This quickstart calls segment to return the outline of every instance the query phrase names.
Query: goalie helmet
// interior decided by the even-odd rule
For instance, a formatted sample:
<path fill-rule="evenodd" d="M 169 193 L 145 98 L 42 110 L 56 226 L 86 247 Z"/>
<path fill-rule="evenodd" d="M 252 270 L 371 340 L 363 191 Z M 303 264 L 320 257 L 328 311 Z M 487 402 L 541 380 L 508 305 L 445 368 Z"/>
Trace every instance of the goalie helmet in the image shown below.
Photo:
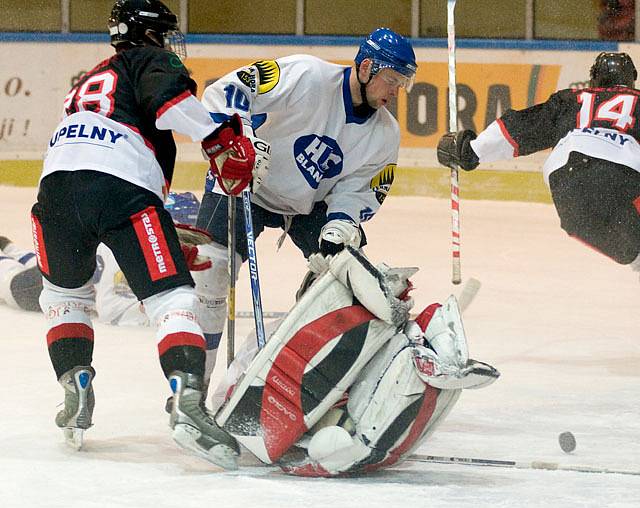
<path fill-rule="evenodd" d="M 389 68 L 401 74 L 409 79 L 408 86 L 413 79 L 417 69 L 417 65 L 414 52 L 411 44 L 407 39 L 388 28 L 378 28 L 368 35 L 361 45 L 355 59 L 356 66 L 359 67 L 363 60 L 368 58 L 372 60 L 371 77 L 378 73 L 381 69 Z"/>
<path fill-rule="evenodd" d="M 175 222 L 182 224 L 195 225 L 198 214 L 200 203 L 197 198 L 193 193 L 189 192 L 180 193 L 170 192 L 167 197 L 165 203 L 165 209 L 167 209 Z"/>
<path fill-rule="evenodd" d="M 165 48 L 175 53 L 182 59 L 186 57 L 185 39 L 178 26 L 177 16 L 159 0 L 117 0 L 112 9 L 108 24 L 111 41 L 111 45 L 117 48 L 120 44 L 143 45 L 152 45 Z"/>
<path fill-rule="evenodd" d="M 637 77 L 637 71 L 631 58 L 627 53 L 602 52 L 597 57 L 590 70 L 590 87 L 603 87 L 620 85 L 632 88 Z"/>

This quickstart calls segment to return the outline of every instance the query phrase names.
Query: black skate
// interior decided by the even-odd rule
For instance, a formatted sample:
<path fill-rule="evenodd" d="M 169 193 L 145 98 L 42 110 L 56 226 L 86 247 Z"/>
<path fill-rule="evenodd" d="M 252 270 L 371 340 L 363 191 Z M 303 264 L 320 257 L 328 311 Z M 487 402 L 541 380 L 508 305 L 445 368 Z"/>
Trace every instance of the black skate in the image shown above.
<path fill-rule="evenodd" d="M 180 446 L 225 469 L 237 469 L 237 458 L 239 454 L 239 446 L 236 440 L 219 427 L 202 403 L 203 397 L 203 384 L 202 377 L 196 375 L 178 371 L 174 371 L 169 377 L 169 382 L 174 393 L 170 421 L 170 426 L 173 430 L 172 437 Z"/>

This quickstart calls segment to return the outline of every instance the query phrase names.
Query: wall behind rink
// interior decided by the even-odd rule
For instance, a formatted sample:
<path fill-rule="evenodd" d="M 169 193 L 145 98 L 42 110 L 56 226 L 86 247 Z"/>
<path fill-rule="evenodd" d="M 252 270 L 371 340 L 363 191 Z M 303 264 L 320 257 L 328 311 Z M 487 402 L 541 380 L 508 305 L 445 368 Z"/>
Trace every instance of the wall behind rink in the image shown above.
<path fill-rule="evenodd" d="M 2 42 L 0 73 L 0 160 L 4 161 L 0 181 L 10 168 L 6 161 L 41 160 L 51 134 L 60 117 L 62 102 L 72 84 L 99 61 L 112 55 L 112 49 L 106 43 L 60 42 Z M 544 100 L 557 89 L 572 86 L 582 86 L 588 78 L 588 70 L 599 50 L 576 51 L 537 49 L 489 49 L 485 48 L 459 48 L 457 53 L 458 111 L 460 128 L 482 129 L 508 108 L 520 109 Z M 414 86 L 410 93 L 401 92 L 395 104 L 389 106 L 401 125 L 402 137 L 399 165 L 405 168 L 436 168 L 435 145 L 448 126 L 447 61 L 446 47 L 417 47 L 416 52 L 419 67 Z M 328 60 L 350 65 L 356 50 L 354 46 L 189 44 L 189 58 L 184 62 L 198 84 L 200 94 L 207 84 L 237 67 L 262 59 L 270 59 L 294 53 L 309 53 Z M 513 171 L 533 171 L 539 168 L 544 153 L 494 165 L 490 169 Z M 199 146 L 179 137 L 179 162 L 201 161 Z M 640 55 L 636 45 L 621 45 L 621 50 Z"/>

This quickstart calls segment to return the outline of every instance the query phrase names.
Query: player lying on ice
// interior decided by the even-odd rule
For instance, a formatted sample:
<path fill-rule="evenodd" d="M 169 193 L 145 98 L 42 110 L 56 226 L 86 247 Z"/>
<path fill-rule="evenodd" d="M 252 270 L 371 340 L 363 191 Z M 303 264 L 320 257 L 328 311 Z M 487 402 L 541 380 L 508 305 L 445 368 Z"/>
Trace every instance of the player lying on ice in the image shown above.
<path fill-rule="evenodd" d="M 494 381 L 500 374 L 490 365 L 469 359 L 466 340 L 456 299 L 452 295 L 443 305 L 431 304 L 414 319 L 408 319 L 414 301 L 407 295 L 411 289 L 409 278 L 417 268 L 390 268 L 384 264 L 373 266 L 361 251 L 348 247 L 329 259 L 315 254 L 310 260 L 315 279 L 303 291 L 294 307 L 276 327 L 262 351 L 241 351 L 217 392 L 230 392 L 215 416 L 218 424 L 265 464 L 277 464 L 288 473 L 305 476 L 336 476 L 366 473 L 398 464 L 420 446 L 453 407 L 463 389 L 484 387 Z"/>

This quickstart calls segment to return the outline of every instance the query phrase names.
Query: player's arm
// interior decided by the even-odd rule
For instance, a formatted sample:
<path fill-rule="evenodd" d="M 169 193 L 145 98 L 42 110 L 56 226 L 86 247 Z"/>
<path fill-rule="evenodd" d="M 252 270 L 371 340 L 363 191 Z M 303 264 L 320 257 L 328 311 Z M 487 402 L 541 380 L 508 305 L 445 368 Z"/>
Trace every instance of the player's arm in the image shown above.
<path fill-rule="evenodd" d="M 564 128 L 561 119 L 568 106 L 562 95 L 567 91 L 554 94 L 544 103 L 521 110 L 509 110 L 478 135 L 471 130 L 445 134 L 438 143 L 437 153 L 439 162 L 446 166 L 456 165 L 465 170 L 475 169 L 479 164 L 511 159 L 519 156 L 528 155 L 554 146 L 559 140 Z"/>
<path fill-rule="evenodd" d="M 145 55 L 146 60 L 139 62 L 141 69 L 136 76 L 137 82 L 136 89 L 140 106 L 155 123 L 156 128 L 163 130 L 172 130 L 191 137 L 195 141 L 202 140 L 203 152 L 209 160 L 212 171 L 221 183 L 223 190 L 229 194 L 238 194 L 250 183 L 258 170 L 266 172 L 264 157 L 257 163 L 256 154 L 252 143 L 245 134 L 238 118 L 223 121 L 219 125 L 214 122 L 207 109 L 195 97 L 196 85 L 180 61 L 169 52 L 154 51 Z"/>

